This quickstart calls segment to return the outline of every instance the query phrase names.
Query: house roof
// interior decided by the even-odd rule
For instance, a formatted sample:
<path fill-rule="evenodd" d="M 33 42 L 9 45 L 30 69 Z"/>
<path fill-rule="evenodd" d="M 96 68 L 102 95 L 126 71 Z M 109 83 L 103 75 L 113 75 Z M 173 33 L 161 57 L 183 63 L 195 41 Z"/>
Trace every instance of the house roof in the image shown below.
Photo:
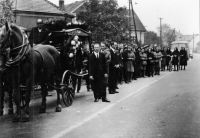
<path fill-rule="evenodd" d="M 83 4 L 86 0 L 82 0 L 80 1 L 76 1 L 73 3 L 66 5 L 65 6 L 65 11 L 72 14 L 72 13 L 76 13 L 77 10 L 81 8 Z M 146 30 L 144 26 L 135 12 L 134 10 L 135 19 L 136 27 L 136 29 L 137 31 L 146 32 Z M 135 30 L 133 24 L 134 26 L 133 19 L 134 18 L 130 18 L 131 22 L 131 25 L 133 29 L 131 30 Z M 131 17 L 133 17 L 132 15 L 132 11 L 131 13 Z"/>
<path fill-rule="evenodd" d="M 45 13 L 60 14 L 64 15 L 66 14 L 71 15 L 69 14 L 65 11 L 60 8 L 56 5 L 47 0 L 16 0 L 14 4 L 15 5 L 17 6 L 14 7 L 15 11 L 22 11 L 38 13 Z"/>
<path fill-rule="evenodd" d="M 63 7 L 65 7 L 65 11 L 69 13 L 72 13 L 82 6 L 83 4 L 86 0 L 83 0 L 79 1 L 75 1 L 74 3 L 68 4 Z"/>
<path fill-rule="evenodd" d="M 191 41 L 193 39 L 193 35 L 182 35 L 182 40 L 187 41 Z"/>
<path fill-rule="evenodd" d="M 135 20 L 136 28 L 137 31 L 146 32 L 146 30 L 144 26 L 141 21 L 133 9 L 134 13 Z M 135 30 L 134 25 L 132 11 L 130 13 L 130 18 L 131 26 L 132 30 Z"/>

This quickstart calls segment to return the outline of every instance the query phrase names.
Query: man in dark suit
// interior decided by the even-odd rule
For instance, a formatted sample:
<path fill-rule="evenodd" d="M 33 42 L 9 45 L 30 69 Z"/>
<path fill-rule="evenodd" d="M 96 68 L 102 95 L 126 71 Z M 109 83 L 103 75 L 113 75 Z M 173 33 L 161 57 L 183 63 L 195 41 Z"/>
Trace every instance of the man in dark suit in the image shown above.
<path fill-rule="evenodd" d="M 100 53 L 100 48 L 99 44 L 94 44 L 94 51 L 90 56 L 89 63 L 90 61 L 89 67 L 89 71 L 90 79 L 93 80 L 93 89 L 95 101 L 93 102 L 98 102 L 100 98 L 102 98 L 102 102 L 110 102 L 106 97 L 106 78 L 108 77 L 107 72 L 106 60 L 104 54 Z"/>
<path fill-rule="evenodd" d="M 43 27 L 43 23 L 42 19 L 38 19 L 37 22 L 37 27 L 32 28 L 30 34 L 29 40 L 31 44 L 31 46 L 33 46 L 37 44 L 42 44 L 40 43 L 44 44 L 46 43 L 48 35 L 48 31 L 49 33 L 48 29 L 47 29 Z"/>
<path fill-rule="evenodd" d="M 117 84 L 117 82 L 116 69 L 119 68 L 119 64 L 117 59 L 116 56 L 115 51 L 116 45 L 113 41 L 111 44 L 110 50 L 111 56 L 111 61 L 109 65 L 109 76 L 108 80 L 109 94 L 112 94 L 119 93 L 119 92 L 115 90 L 118 89 Z"/>

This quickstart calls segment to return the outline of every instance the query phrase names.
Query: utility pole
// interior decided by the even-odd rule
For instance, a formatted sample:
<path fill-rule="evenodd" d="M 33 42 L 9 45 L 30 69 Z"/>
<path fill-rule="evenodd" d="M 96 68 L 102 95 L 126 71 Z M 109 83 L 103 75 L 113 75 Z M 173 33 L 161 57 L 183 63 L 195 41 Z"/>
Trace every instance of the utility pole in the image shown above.
<path fill-rule="evenodd" d="M 129 2 L 129 20 L 128 18 L 129 25 L 128 23 L 129 31 L 129 44 L 131 44 L 131 19 L 130 21 L 131 17 L 130 4 Z"/>
<path fill-rule="evenodd" d="M 139 47 L 138 39 L 137 36 L 137 32 L 135 20 L 135 16 L 132 3 L 132 0 L 129 0 L 129 8 L 131 8 L 132 8 L 132 12 L 133 20 L 135 32 L 136 43 L 138 46 Z M 131 10 L 131 9 L 128 9 L 130 10 Z M 130 6 L 131 6 L 132 7 L 130 7 Z M 131 25 L 130 24 L 130 26 L 131 26 Z"/>
<path fill-rule="evenodd" d="M 194 51 L 194 32 L 193 34 L 193 53 Z"/>
<path fill-rule="evenodd" d="M 160 46 L 162 49 L 162 31 L 161 20 L 164 18 L 159 18 L 160 20 Z"/>

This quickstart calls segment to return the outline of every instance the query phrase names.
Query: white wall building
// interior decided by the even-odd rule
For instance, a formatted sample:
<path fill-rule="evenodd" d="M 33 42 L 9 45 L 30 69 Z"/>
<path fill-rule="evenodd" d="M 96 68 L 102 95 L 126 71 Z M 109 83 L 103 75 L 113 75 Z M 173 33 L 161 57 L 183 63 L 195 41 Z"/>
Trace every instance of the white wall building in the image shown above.
<path fill-rule="evenodd" d="M 198 35 L 194 35 L 192 39 L 192 40 L 189 41 L 189 46 L 191 50 L 192 48 L 193 52 L 200 52 L 200 36 Z"/>

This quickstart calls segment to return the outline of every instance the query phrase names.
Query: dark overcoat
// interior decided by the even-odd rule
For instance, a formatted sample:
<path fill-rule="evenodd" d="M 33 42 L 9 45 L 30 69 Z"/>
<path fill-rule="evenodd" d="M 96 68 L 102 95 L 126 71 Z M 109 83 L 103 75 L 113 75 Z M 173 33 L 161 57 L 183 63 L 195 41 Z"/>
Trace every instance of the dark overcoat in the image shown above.
<path fill-rule="evenodd" d="M 150 72 L 154 72 L 154 63 L 155 65 L 154 60 L 154 56 L 153 52 L 147 52 L 147 71 Z"/>
<path fill-rule="evenodd" d="M 104 76 L 104 74 L 107 74 L 107 69 L 105 55 L 101 53 L 99 53 L 99 58 L 96 58 L 95 54 L 93 53 L 92 53 L 89 58 L 89 74 L 91 77 L 92 75 L 94 79 L 93 82 L 93 86 L 94 96 L 95 100 L 97 98 L 106 98 L 106 80 Z"/>
<path fill-rule="evenodd" d="M 180 51 L 177 50 L 173 51 L 172 55 L 173 55 L 172 65 L 173 64 L 174 65 L 178 65 L 179 61 L 179 52 Z"/>
<path fill-rule="evenodd" d="M 186 66 L 187 64 L 187 54 L 186 50 L 180 50 L 180 65 L 182 65 Z"/>
<path fill-rule="evenodd" d="M 115 65 L 119 64 L 118 63 L 118 61 L 116 55 L 113 51 L 113 50 L 110 49 L 111 59 L 111 61 L 109 65 L 109 76 L 108 81 L 109 91 L 115 91 L 117 82 L 116 70 Z"/>
<path fill-rule="evenodd" d="M 162 53 L 161 65 L 164 66 L 166 65 L 166 60 L 167 56 L 165 55 L 167 55 L 166 51 L 163 50 L 161 53 Z"/>
<path fill-rule="evenodd" d="M 171 59 L 171 57 L 172 53 L 170 49 L 169 48 L 166 52 L 166 65 L 168 66 Z"/>
<path fill-rule="evenodd" d="M 41 32 L 39 32 L 38 27 L 35 27 L 31 29 L 29 40 L 31 44 L 35 44 L 46 43 L 46 42 L 48 35 L 48 29 L 44 28 L 42 28 Z"/>

